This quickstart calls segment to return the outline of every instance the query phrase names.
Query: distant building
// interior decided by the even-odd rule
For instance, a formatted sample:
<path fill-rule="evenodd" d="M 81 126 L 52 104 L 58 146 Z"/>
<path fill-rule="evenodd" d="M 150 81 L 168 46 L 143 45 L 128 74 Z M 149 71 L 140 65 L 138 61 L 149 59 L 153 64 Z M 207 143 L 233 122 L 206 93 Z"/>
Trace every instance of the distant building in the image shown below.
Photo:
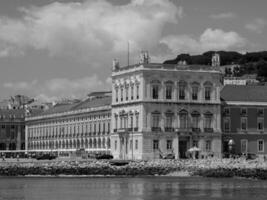
<path fill-rule="evenodd" d="M 248 74 L 244 75 L 240 77 L 224 77 L 224 85 L 255 85 L 259 83 L 260 82 L 256 79 L 257 77 L 257 75 L 255 74 Z"/>
<path fill-rule="evenodd" d="M 173 152 L 176 158 L 185 158 L 189 148 L 196 146 L 202 150 L 200 156 L 214 155 L 213 156 L 221 156 L 221 112 L 220 95 L 222 74 L 217 66 L 181 65 L 174 65 L 150 63 L 147 54 L 140 57 L 145 58 L 142 63 L 130 66 L 118 68 L 113 68 L 112 77 L 112 89 L 111 144 L 111 152 L 116 159 L 156 159 Z"/>
<path fill-rule="evenodd" d="M 73 153 L 82 149 L 87 152 L 110 152 L 110 141 L 109 137 L 110 131 L 111 96 L 110 92 L 96 92 L 88 95 L 88 98 L 82 101 L 59 103 L 55 105 L 51 108 L 35 115 L 30 116 L 26 118 L 26 141 L 27 145 L 26 147 L 28 151 L 53 151 L 69 153 Z"/>
<path fill-rule="evenodd" d="M 0 109 L 0 151 L 11 150 L 24 150 L 25 148 L 25 126 L 24 115 L 25 111 L 22 109 Z"/>
<path fill-rule="evenodd" d="M 229 152 L 229 145 L 233 147 L 233 152 L 236 154 L 249 154 L 249 153 L 261 155 L 267 155 L 267 86 L 247 85 L 226 85 L 221 92 L 222 104 L 222 115 L 223 145 L 223 152 L 225 153 Z"/>

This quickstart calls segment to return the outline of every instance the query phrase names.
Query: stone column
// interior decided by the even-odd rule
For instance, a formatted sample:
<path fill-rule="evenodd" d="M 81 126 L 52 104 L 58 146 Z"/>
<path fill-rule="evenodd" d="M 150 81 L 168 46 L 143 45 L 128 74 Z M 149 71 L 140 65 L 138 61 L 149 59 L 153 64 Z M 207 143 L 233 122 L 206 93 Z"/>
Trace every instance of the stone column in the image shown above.
<path fill-rule="evenodd" d="M 17 134 L 16 149 L 17 150 L 21 150 L 21 125 L 18 125 Z"/>

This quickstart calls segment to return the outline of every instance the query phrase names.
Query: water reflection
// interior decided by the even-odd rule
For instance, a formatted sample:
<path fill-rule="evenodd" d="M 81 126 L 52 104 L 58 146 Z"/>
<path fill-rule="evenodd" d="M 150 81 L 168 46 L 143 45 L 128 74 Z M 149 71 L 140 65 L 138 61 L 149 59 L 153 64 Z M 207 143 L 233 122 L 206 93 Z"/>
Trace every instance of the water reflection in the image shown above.
<path fill-rule="evenodd" d="M 71 199 L 106 199 L 110 200 L 129 199 L 136 199 L 140 200 L 145 199 L 154 199 L 152 200 L 161 199 L 230 199 L 265 199 L 267 195 L 267 186 L 266 181 L 242 179 L 226 179 L 190 178 L 162 177 L 140 178 L 10 178 L 0 177 L 0 199 L 12 199 L 16 200 L 29 199 L 62 199 L 66 200 Z"/>

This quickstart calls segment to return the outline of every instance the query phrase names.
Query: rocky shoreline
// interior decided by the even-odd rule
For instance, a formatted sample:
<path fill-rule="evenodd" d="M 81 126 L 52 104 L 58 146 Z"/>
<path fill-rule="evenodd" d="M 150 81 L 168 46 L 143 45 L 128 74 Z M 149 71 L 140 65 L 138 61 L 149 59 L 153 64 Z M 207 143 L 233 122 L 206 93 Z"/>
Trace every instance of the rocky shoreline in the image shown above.
<path fill-rule="evenodd" d="M 201 160 L 165 160 L 143 161 L 131 161 L 127 164 L 123 166 L 114 166 L 107 160 L 90 160 L 68 161 L 62 161 L 58 160 L 50 162 L 0 162 L 0 176 L 79 176 L 128 176 L 154 176 L 158 175 L 171 176 L 192 176 L 215 177 L 236 177 L 255 178 L 265 180 L 267 180 L 267 162 L 260 160 L 252 160 L 248 161 L 244 159 L 205 159 Z"/>

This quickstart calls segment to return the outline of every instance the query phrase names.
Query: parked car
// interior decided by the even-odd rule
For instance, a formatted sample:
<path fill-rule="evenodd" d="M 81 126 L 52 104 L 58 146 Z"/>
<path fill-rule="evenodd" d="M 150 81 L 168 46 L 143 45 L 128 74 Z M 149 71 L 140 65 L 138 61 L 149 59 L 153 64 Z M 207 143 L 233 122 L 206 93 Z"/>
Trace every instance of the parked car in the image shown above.
<path fill-rule="evenodd" d="M 56 156 L 54 155 L 46 154 L 42 154 L 44 155 L 37 156 L 36 159 L 39 160 L 51 160 L 56 158 Z"/>

